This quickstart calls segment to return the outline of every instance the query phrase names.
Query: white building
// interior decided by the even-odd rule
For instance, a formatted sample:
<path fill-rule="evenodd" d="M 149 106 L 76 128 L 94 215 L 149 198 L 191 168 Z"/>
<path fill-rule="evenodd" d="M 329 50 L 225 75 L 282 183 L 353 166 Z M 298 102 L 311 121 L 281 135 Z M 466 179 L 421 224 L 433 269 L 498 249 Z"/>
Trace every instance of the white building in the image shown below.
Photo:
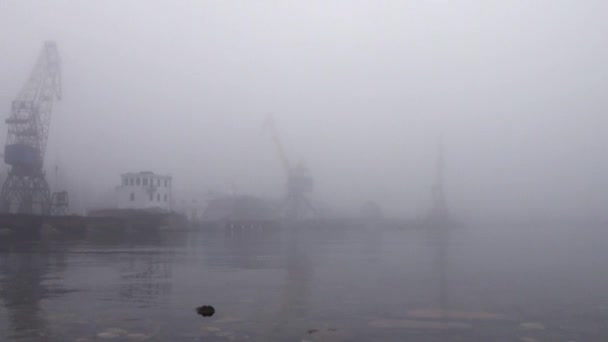
<path fill-rule="evenodd" d="M 154 174 L 153 172 L 141 172 L 137 173 L 126 173 L 121 175 L 121 185 L 116 188 L 118 209 L 160 209 L 168 211 L 172 211 L 172 180 L 171 176 Z"/>

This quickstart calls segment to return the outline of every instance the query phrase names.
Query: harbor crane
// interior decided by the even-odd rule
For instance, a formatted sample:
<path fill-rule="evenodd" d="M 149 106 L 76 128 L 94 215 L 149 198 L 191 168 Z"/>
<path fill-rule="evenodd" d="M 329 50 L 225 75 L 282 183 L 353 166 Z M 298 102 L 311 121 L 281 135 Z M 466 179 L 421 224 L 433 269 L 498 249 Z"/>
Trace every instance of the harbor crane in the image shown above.
<path fill-rule="evenodd" d="M 444 190 L 444 171 L 445 167 L 443 142 L 440 139 L 438 146 L 438 150 L 437 154 L 435 182 L 432 187 L 432 199 L 431 208 L 429 214 L 429 218 L 434 221 L 444 223 L 449 220 L 449 212 Z"/>
<path fill-rule="evenodd" d="M 265 125 L 269 130 L 279 158 L 287 177 L 286 186 L 286 193 L 282 206 L 282 210 L 286 219 L 299 219 L 312 216 L 315 212 L 314 208 L 307 197 L 313 191 L 313 179 L 307 167 L 302 163 L 293 164 L 287 157 L 285 150 L 281 141 L 273 118 L 271 116 L 266 119 Z"/>
<path fill-rule="evenodd" d="M 0 209 L 6 213 L 34 214 L 43 215 L 64 212 L 67 207 L 67 192 L 51 193 L 45 175 L 43 165 L 49 131 L 51 115 L 54 99 L 61 100 L 61 84 L 60 61 L 55 42 L 46 41 L 28 80 L 11 105 L 11 114 L 5 121 L 8 127 L 8 132 L 4 152 L 4 162 L 9 165 L 10 169 L 0 191 Z"/>

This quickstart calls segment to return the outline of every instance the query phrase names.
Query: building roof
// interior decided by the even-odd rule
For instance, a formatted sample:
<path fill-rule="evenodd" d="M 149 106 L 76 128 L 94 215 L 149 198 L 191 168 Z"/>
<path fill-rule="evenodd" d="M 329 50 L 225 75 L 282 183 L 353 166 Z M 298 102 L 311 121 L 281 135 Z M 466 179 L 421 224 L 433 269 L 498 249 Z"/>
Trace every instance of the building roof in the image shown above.
<path fill-rule="evenodd" d="M 169 175 L 164 175 L 153 173 L 155 172 L 147 171 L 142 171 L 140 172 L 129 172 L 121 174 L 122 177 L 129 176 L 151 176 L 170 179 L 173 177 Z"/>

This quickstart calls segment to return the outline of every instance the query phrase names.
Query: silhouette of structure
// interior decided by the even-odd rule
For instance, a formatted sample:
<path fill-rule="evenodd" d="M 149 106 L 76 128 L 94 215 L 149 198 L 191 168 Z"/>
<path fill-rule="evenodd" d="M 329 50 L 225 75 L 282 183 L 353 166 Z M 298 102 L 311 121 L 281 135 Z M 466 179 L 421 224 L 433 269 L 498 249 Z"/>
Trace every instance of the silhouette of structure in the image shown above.
<path fill-rule="evenodd" d="M 280 160 L 285 171 L 287 177 L 285 198 L 282 205 L 282 212 L 286 219 L 299 219 L 315 215 L 315 210 L 308 198 L 313 189 L 313 179 L 307 167 L 303 163 L 294 164 L 288 159 L 280 139 L 273 119 L 269 117 L 266 122 L 266 126 L 269 128 Z"/>
<path fill-rule="evenodd" d="M 67 193 L 63 193 L 52 196 L 43 169 L 43 165 L 54 99 L 60 99 L 61 95 L 60 72 L 60 62 L 55 42 L 46 41 L 40 55 L 29 79 L 17 97 L 12 103 L 11 114 L 6 121 L 8 131 L 4 154 L 4 160 L 11 168 L 1 190 L 0 197 L 0 205 L 4 212 L 27 214 L 51 214 L 54 199 L 58 207 L 67 208 Z"/>
<path fill-rule="evenodd" d="M 444 172 L 445 168 L 444 153 L 443 143 L 439 141 L 438 149 L 435 182 L 432 187 L 432 199 L 431 208 L 429 214 L 429 218 L 432 222 L 436 222 L 446 224 L 449 220 L 449 212 L 445 198 L 444 185 Z"/>

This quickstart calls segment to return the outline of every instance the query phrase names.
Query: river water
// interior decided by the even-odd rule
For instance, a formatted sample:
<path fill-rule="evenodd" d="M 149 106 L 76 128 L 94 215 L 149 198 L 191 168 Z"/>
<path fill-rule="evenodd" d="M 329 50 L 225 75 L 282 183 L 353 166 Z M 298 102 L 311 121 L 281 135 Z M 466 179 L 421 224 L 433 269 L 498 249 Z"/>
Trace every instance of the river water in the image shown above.
<path fill-rule="evenodd" d="M 368 227 L 349 230 L 327 227 L 305 229 L 232 232 L 218 231 L 196 232 L 168 232 L 118 236 L 89 236 L 85 238 L 69 238 L 56 235 L 33 239 L 2 237 L 0 241 L 0 341 L 428 341 L 608 341 L 608 247 L 608 233 L 606 227 L 563 225 L 550 226 L 480 225 L 435 233 Z M 217 312 L 211 317 L 198 316 L 194 309 L 201 305 L 213 305 Z"/>

